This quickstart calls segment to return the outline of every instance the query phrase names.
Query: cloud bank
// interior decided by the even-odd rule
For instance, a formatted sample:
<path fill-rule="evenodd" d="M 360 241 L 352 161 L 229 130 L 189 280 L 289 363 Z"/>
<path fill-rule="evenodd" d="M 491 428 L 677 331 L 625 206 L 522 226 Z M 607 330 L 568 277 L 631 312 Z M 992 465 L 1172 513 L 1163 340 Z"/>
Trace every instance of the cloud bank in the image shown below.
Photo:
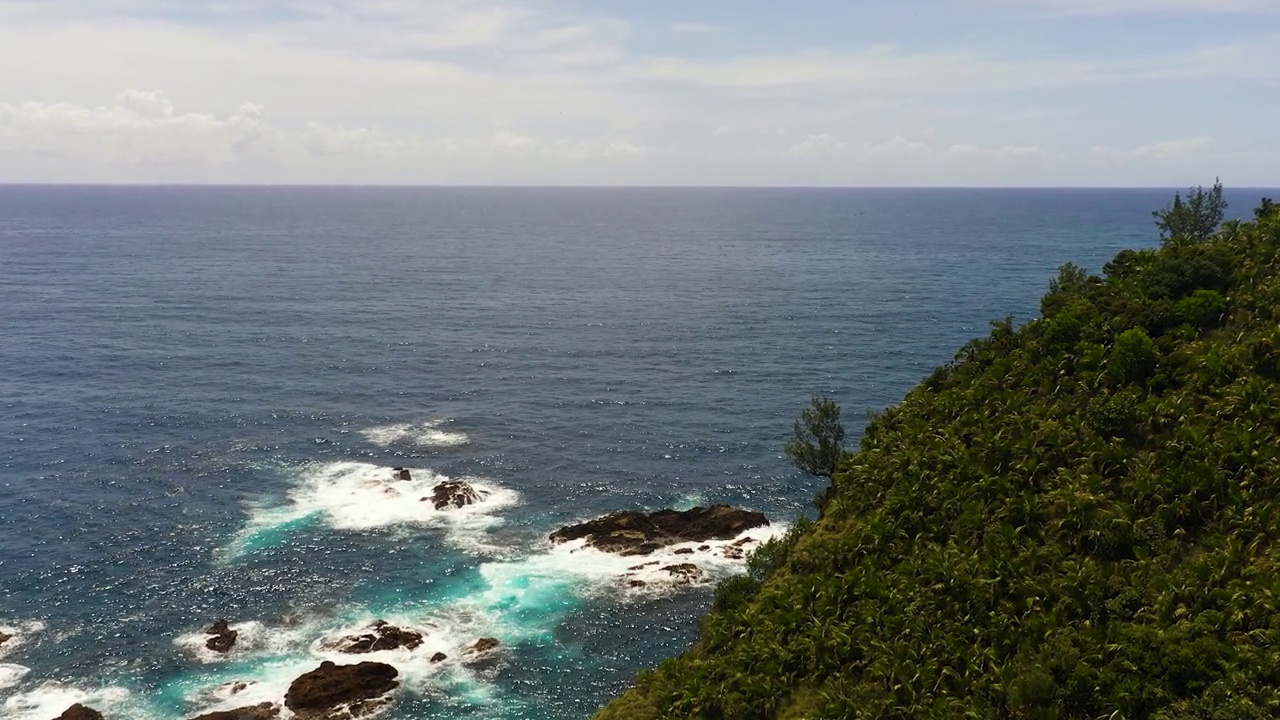
<path fill-rule="evenodd" d="M 1263 141 L 1280 106 L 1280 36 L 1254 19 L 1271 16 L 1273 4 L 1244 0 L 1127 0 L 1104 3 L 1045 0 L 975 0 L 936 4 L 937 23 L 920 23 L 920 13 L 880 15 L 832 1 L 805 3 L 786 24 L 750 3 L 722 17 L 666 17 L 658 10 L 604 16 L 594 3 L 484 0 L 226 0 L 175 5 L 154 0 L 0 0 L 0 182 L 235 182 L 559 184 L 847 184 L 852 185 L 1185 184 L 1218 174 L 1236 184 L 1271 182 L 1277 156 Z M 1165 41 L 1131 42 L 1114 16 L 1153 13 L 1172 17 Z M 1071 33 L 1096 30 L 1100 22 L 1116 37 L 1078 47 Z M 981 34 L 996 19 L 1031 42 Z M 1206 33 L 1193 16 L 1220 18 L 1221 33 Z"/>

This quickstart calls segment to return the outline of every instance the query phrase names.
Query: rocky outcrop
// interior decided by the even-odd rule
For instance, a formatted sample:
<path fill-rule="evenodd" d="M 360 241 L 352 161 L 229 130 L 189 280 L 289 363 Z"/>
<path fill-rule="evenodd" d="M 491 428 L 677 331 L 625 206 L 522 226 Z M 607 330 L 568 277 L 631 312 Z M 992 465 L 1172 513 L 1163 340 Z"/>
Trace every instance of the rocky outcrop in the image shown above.
<path fill-rule="evenodd" d="M 365 716 L 382 709 L 392 701 L 386 696 L 398 686 L 398 671 L 390 665 L 370 662 L 342 666 L 326 661 L 318 668 L 297 678 L 291 685 L 285 697 L 285 704 L 299 720 L 334 720 Z"/>
<path fill-rule="evenodd" d="M 450 508 L 461 508 L 483 500 L 486 495 L 466 482 L 458 480 L 447 480 L 435 486 L 430 500 L 438 511 Z"/>
<path fill-rule="evenodd" d="M 326 643 L 326 647 L 348 654 L 362 654 L 403 648 L 411 650 L 420 646 L 423 641 L 423 635 L 417 632 L 401 629 L 382 620 L 378 620 L 372 624 L 362 633 L 341 638 L 330 643 Z"/>
<path fill-rule="evenodd" d="M 238 632 L 230 628 L 228 622 L 224 619 L 220 619 L 206 630 L 205 634 L 210 636 L 205 642 L 207 649 L 220 653 L 227 653 L 233 648 L 238 636 Z"/>
<path fill-rule="evenodd" d="M 13 638 L 13 635 L 0 631 L 0 646 L 2 646 L 7 642 Z"/>
<path fill-rule="evenodd" d="M 686 511 L 663 510 L 648 514 L 632 511 L 615 513 L 592 521 L 564 527 L 551 534 L 551 542 L 562 543 L 586 538 L 588 545 L 599 550 L 626 556 L 645 555 L 667 546 L 685 542 L 700 542 L 731 539 L 748 530 L 769 525 L 768 519 L 761 513 L 737 509 L 727 506 L 716 506 L 708 508 L 699 507 Z"/>
<path fill-rule="evenodd" d="M 467 650 L 469 653 L 480 654 L 487 653 L 498 648 L 501 644 L 500 641 L 494 638 L 481 638 Z"/>
<path fill-rule="evenodd" d="M 55 720 L 104 720 L 102 714 L 93 709 L 77 703 L 73 705 Z"/>
<path fill-rule="evenodd" d="M 249 706 L 226 711 L 215 712 L 201 715 L 190 720 L 272 720 L 280 715 L 280 706 L 267 702 L 256 706 Z"/>
<path fill-rule="evenodd" d="M 442 652 L 437 652 L 430 658 L 430 662 L 434 664 L 442 662 L 447 659 L 447 655 Z"/>
<path fill-rule="evenodd" d="M 692 584 L 703 580 L 705 576 L 704 572 L 696 565 L 687 563 L 664 567 L 662 570 L 670 574 L 677 584 Z"/>
<path fill-rule="evenodd" d="M 462 658 L 462 663 L 470 668 L 481 670 L 490 669 L 497 665 L 501 655 L 497 651 L 501 645 L 500 641 L 494 638 L 481 638 L 464 652 Z"/>
<path fill-rule="evenodd" d="M 398 467 L 393 469 L 393 472 L 397 481 L 411 481 L 412 478 L 410 470 Z"/>

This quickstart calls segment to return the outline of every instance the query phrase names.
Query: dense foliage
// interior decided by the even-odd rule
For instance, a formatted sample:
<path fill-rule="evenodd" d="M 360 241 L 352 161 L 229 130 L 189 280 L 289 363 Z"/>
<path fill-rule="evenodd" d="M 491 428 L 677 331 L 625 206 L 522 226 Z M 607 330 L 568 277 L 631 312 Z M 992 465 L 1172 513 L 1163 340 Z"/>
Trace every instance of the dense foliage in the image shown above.
<path fill-rule="evenodd" d="M 723 583 L 692 650 L 640 676 L 635 688 L 599 713 L 599 720 L 829 718 L 1138 718 L 1228 720 L 1280 717 L 1280 208 L 1265 202 L 1252 223 L 1232 223 L 1204 238 L 1173 236 L 1157 250 L 1121 252 L 1098 278 L 1066 265 L 1042 300 L 1042 318 L 1020 327 L 1001 321 L 869 425 L 858 452 L 845 456 L 819 519 L 754 555 L 749 575 Z"/>

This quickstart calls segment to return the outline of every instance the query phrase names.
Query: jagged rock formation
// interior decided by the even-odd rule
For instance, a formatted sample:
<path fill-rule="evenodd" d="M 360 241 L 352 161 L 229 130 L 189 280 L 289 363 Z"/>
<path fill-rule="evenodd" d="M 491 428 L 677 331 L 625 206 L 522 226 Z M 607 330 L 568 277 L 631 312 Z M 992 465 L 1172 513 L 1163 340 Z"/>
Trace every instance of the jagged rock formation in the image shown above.
<path fill-rule="evenodd" d="M 238 632 L 230 628 L 228 622 L 224 619 L 220 619 L 205 631 L 205 634 L 211 636 L 206 641 L 206 647 L 214 652 L 227 653 L 234 647 L 238 636 Z"/>
<path fill-rule="evenodd" d="M 748 530 L 769 525 L 769 520 L 761 513 L 721 506 L 706 508 L 699 507 L 686 511 L 662 510 L 648 514 L 632 511 L 620 512 L 586 522 L 564 527 L 551 534 L 551 542 L 560 543 L 586 538 L 589 546 L 602 551 L 628 556 L 646 555 L 667 546 L 685 542 L 700 542 L 731 539 Z"/>
<path fill-rule="evenodd" d="M 370 662 L 342 666 L 326 661 L 318 668 L 297 678 L 291 685 L 285 697 L 285 704 L 295 715 L 298 720 L 341 720 L 368 715 L 385 708 L 392 701 L 387 695 L 398 687 L 398 671 L 390 665 Z"/>

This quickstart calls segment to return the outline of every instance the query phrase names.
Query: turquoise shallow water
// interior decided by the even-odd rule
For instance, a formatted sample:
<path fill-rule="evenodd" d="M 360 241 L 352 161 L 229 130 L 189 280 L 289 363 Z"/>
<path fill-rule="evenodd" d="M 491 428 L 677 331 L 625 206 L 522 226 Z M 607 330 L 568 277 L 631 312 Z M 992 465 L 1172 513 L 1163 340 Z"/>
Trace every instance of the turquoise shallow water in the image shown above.
<path fill-rule="evenodd" d="M 424 649 L 392 657 L 406 681 L 391 718 L 583 718 L 643 669 L 687 646 L 710 596 L 709 585 L 625 590 L 626 564 L 547 546 L 545 536 L 558 525 L 608 512 L 724 502 L 764 511 L 783 525 L 804 511 L 819 485 L 791 470 L 779 449 L 795 416 L 814 390 L 836 396 L 855 430 L 867 409 L 891 403 L 995 318 L 1029 318 L 1055 267 L 1070 260 L 1095 270 L 1119 249 L 1155 243 L 1149 212 L 1171 196 L 1167 191 L 597 190 L 2 187 L 0 199 L 0 625 L 19 635 L 0 649 L 0 714 L 15 720 L 47 720 L 81 699 L 117 718 L 176 720 L 215 707 L 278 698 L 289 681 L 327 656 L 319 641 L 381 617 L 425 631 Z M 418 500 L 441 477 L 469 478 L 491 493 L 484 504 L 460 514 L 438 514 Z M 502 663 L 483 671 L 425 660 L 437 649 L 452 656 L 482 635 L 504 642 Z M 243 647 L 225 659 L 198 650 L 201 628 L 224 616 L 241 628 Z M 412 485 L 388 483 L 393 465 L 413 468 Z M 707 560 L 712 579 L 736 572 L 735 562 Z M 1244 211 L 1262 191 L 1230 197 Z M 234 697 L 224 685 L 254 683 Z"/>

